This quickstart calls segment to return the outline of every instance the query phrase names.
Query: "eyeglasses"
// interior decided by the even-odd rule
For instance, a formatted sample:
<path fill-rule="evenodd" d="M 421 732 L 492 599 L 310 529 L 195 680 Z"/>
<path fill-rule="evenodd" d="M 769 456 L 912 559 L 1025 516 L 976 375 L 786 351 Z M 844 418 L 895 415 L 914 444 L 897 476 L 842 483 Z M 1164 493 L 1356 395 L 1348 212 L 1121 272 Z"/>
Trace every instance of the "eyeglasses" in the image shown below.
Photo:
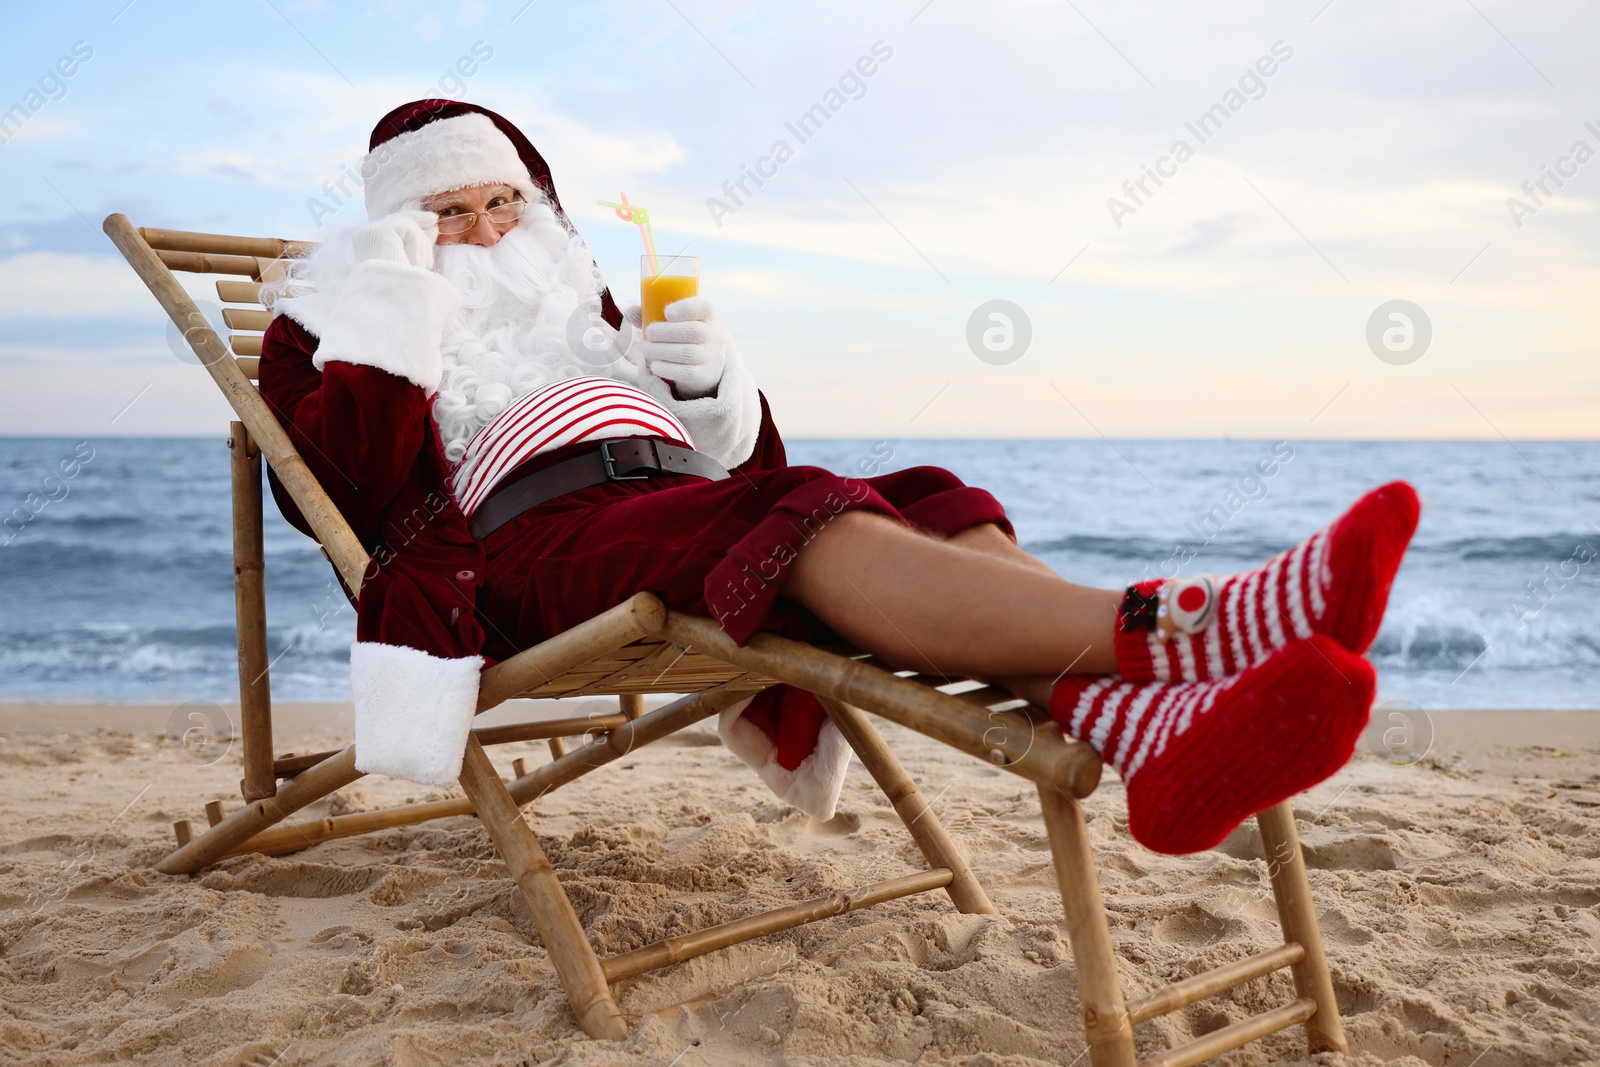
<path fill-rule="evenodd" d="M 517 200 L 498 205 L 483 212 L 465 212 L 448 216 L 440 215 L 438 222 L 438 230 L 440 234 L 452 235 L 466 233 L 475 226 L 479 215 L 486 215 L 493 224 L 503 227 L 514 223 L 521 218 L 527 207 L 527 201 Z"/>

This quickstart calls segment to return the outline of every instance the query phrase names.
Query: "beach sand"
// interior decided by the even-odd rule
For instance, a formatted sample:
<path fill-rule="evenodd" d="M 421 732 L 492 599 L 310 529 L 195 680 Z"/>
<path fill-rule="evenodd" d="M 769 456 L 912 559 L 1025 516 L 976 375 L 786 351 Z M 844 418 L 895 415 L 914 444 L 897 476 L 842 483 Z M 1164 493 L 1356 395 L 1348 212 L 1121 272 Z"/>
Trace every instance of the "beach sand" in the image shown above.
<path fill-rule="evenodd" d="M 463 817 L 339 841 L 283 858 L 233 858 L 191 879 L 154 873 L 179 817 L 203 826 L 205 800 L 238 806 L 238 748 L 206 766 L 155 736 L 173 709 L 7 705 L 0 720 L 0 1063 L 301 1064 L 828 1065 L 898 1063 L 984 1065 L 1085 1064 L 1075 978 L 1036 797 L 1029 783 L 891 725 L 883 730 L 971 859 L 1002 915 L 960 916 L 941 893 L 909 898 L 718 952 L 620 985 L 621 1008 L 644 1019 L 621 1044 L 583 1038 L 502 864 L 474 819 Z M 1600 1042 L 1600 712 L 1433 712 L 1428 757 L 1400 766 L 1367 754 L 1294 803 L 1354 1056 L 1308 1059 L 1297 1028 L 1219 1061 L 1237 1064 L 1448 1064 L 1460 1067 L 1597 1063 Z M 601 954 L 914 870 L 923 862 L 863 769 L 853 767 L 837 819 L 822 825 L 781 804 L 721 746 L 708 722 L 567 786 L 526 809 Z M 1213 852 L 1180 859 L 1151 855 L 1128 839 L 1121 786 L 1112 774 L 1086 804 L 1125 986 L 1133 994 L 1269 946 L 1279 939 L 1265 868 L 1248 827 Z M 1142 1055 L 1292 999 L 1284 973 L 1137 1028 Z M 327 747 L 349 735 L 349 708 L 324 705 L 275 708 L 281 750 Z M 444 795 L 394 780 L 362 780 L 301 817 Z M 513 757 L 549 758 L 542 742 L 491 749 L 504 774 Z M 694 1011 L 656 1010 L 709 995 Z"/>

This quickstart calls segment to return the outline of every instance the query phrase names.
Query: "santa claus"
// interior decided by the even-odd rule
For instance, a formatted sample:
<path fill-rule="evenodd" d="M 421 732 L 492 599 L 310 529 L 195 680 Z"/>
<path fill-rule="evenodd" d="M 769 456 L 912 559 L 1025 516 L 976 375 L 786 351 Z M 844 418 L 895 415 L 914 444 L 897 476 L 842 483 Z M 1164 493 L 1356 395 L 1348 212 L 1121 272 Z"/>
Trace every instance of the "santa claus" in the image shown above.
<path fill-rule="evenodd" d="M 562 209 L 546 162 L 513 124 L 481 106 L 425 99 L 396 108 L 376 125 L 363 171 L 368 222 L 334 235 L 269 291 L 276 314 L 262 344 L 260 390 L 373 558 L 359 600 L 351 666 L 358 768 L 440 785 L 455 780 L 475 707 L 480 670 L 645 590 L 676 610 L 708 615 L 741 644 L 762 629 L 809 637 L 837 635 L 905 669 L 993 679 L 1051 712 L 1063 729 L 1094 746 L 1126 781 L 1132 833 L 1153 849 L 1178 853 L 1211 847 L 1248 815 L 1306 789 L 1344 765 L 1365 725 L 1376 682 L 1364 654 L 1376 636 L 1394 574 L 1419 518 L 1416 494 L 1402 482 L 1376 489 L 1305 543 L 1242 575 L 1145 582 L 1121 591 L 1074 586 L 1019 548 L 999 502 L 940 468 L 921 467 L 862 479 L 786 464 L 783 445 L 749 370 L 707 298 L 682 299 L 642 332 L 636 307 L 620 314 L 586 244 Z M 722 715 L 722 738 L 783 797 L 819 819 L 832 816 L 849 752 L 810 695 L 780 686 Z M 287 519 L 311 532 L 277 481 L 271 488 Z"/>

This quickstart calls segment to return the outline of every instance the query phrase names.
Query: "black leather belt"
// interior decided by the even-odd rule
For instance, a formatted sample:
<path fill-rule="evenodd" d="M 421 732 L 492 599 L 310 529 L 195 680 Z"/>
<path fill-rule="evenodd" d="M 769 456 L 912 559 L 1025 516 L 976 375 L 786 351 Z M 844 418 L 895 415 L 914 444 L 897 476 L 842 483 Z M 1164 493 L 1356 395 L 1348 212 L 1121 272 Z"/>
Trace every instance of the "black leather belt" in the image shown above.
<path fill-rule="evenodd" d="M 656 439 L 626 438 L 603 441 L 595 449 L 540 470 L 493 492 L 474 512 L 469 521 L 469 531 L 475 539 L 482 540 L 492 532 L 530 508 L 560 496 L 609 481 L 641 480 L 660 473 L 692 475 L 710 480 L 726 480 L 730 472 L 706 455 Z"/>

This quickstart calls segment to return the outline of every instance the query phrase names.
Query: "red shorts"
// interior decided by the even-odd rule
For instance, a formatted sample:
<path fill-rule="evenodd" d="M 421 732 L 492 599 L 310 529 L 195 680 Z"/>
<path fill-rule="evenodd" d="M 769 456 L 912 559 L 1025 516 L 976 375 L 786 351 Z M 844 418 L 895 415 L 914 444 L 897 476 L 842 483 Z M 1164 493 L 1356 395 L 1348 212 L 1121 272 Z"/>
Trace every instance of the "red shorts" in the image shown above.
<path fill-rule="evenodd" d="M 968 486 L 943 468 L 919 467 L 872 477 L 844 477 L 817 467 L 757 469 L 715 482 L 681 476 L 601 484 L 536 506 L 496 530 L 485 540 L 486 578 L 477 603 L 487 634 L 485 654 L 500 660 L 580 623 L 642 591 L 655 592 L 671 609 L 712 617 L 741 645 L 762 628 L 813 641 L 827 631 L 798 604 L 779 600 L 794 556 L 836 516 L 852 509 L 879 513 L 936 536 L 948 537 L 981 523 L 995 523 L 1014 537 L 1002 507 L 988 491 Z"/>

